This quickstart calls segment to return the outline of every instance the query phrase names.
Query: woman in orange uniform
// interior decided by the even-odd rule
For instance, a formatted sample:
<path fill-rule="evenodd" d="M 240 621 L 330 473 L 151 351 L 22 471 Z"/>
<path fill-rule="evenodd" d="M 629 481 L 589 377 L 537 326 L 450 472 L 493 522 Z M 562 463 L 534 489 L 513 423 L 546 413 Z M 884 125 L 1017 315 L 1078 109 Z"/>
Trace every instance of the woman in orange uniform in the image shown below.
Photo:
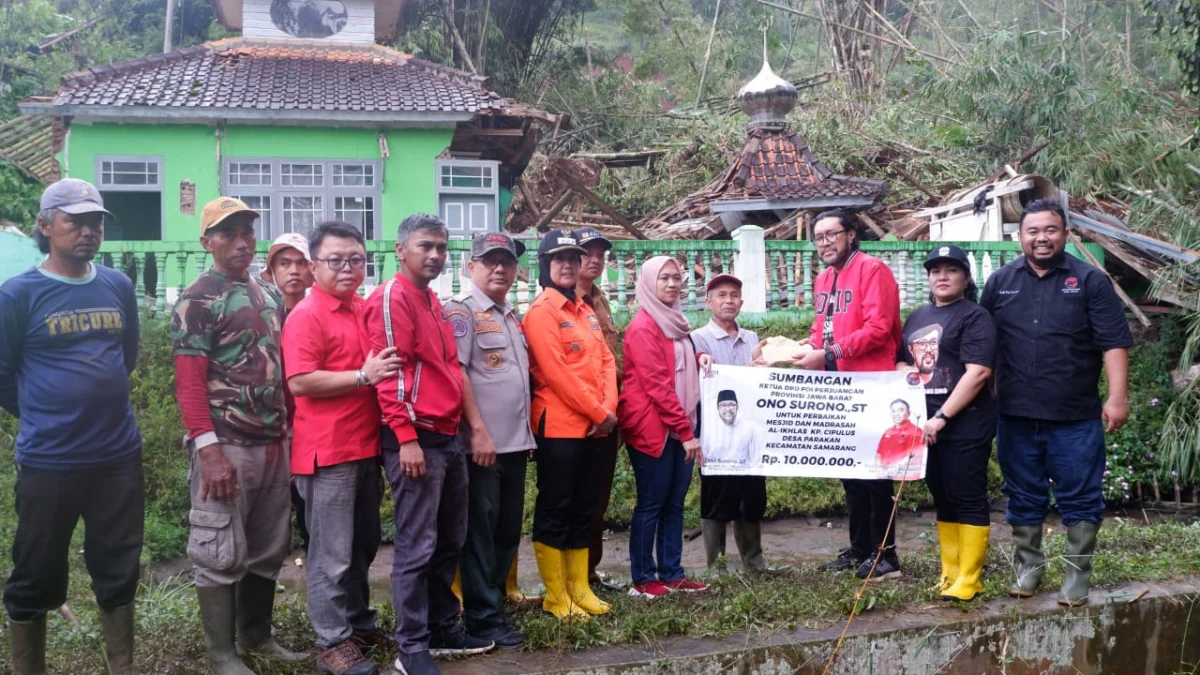
<path fill-rule="evenodd" d="M 523 320 L 534 384 L 531 422 L 537 446 L 535 455 L 538 487 L 533 526 L 533 538 L 538 568 L 546 588 L 543 608 L 561 620 L 606 613 L 611 607 L 594 595 L 588 585 L 588 551 L 590 524 L 598 495 L 597 475 L 603 450 L 600 438 L 615 432 L 617 399 L 615 358 L 607 348 L 594 310 L 574 293 L 583 250 L 575 239 L 556 229 L 544 236 L 538 249 L 539 281 L 544 290 L 531 305 Z"/>

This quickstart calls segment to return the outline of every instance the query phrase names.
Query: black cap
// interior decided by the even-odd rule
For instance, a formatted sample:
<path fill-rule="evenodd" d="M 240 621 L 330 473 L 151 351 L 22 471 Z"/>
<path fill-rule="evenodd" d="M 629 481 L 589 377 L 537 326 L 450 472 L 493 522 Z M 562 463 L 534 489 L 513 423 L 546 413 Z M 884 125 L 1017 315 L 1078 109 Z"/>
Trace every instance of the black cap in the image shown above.
<path fill-rule="evenodd" d="M 495 250 L 504 250 L 518 259 L 527 250 L 523 243 L 514 239 L 506 233 L 495 232 L 493 233 L 479 233 L 473 236 L 471 252 L 473 258 L 480 258 Z"/>
<path fill-rule="evenodd" d="M 546 233 L 539 244 L 538 251 L 538 257 L 548 257 L 560 251 L 573 250 L 581 253 L 585 252 L 575 237 L 564 232 L 560 229 L 553 229 Z"/>
<path fill-rule="evenodd" d="M 959 247 L 951 244 L 943 244 L 934 248 L 930 251 L 924 264 L 924 268 L 928 271 L 935 265 L 942 262 L 953 262 L 962 266 L 970 274 L 970 261 L 969 257 L 965 251 Z"/>
<path fill-rule="evenodd" d="M 600 231 L 596 228 L 592 227 L 583 227 L 573 230 L 573 236 L 577 239 L 580 246 L 585 246 L 590 243 L 595 242 L 599 242 L 604 245 L 605 250 L 609 250 L 613 248 L 612 242 Z"/>
<path fill-rule="evenodd" d="M 736 402 L 738 401 L 737 396 L 735 391 L 731 390 L 721 390 L 718 394 L 717 403 L 728 401 Z"/>

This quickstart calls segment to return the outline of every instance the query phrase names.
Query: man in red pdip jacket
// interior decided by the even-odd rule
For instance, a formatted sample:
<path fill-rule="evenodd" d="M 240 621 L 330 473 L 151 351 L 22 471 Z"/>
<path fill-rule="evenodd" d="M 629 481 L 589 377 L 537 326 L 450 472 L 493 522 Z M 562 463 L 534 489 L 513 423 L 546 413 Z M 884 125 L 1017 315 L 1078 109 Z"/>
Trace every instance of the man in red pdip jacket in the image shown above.
<path fill-rule="evenodd" d="M 467 635 L 459 618 L 461 606 L 451 589 L 466 535 L 468 496 L 468 451 L 458 437 L 463 405 L 463 383 L 453 331 L 437 295 L 428 287 L 443 271 L 447 256 L 448 227 L 439 217 L 419 213 L 406 218 L 398 228 L 396 248 L 400 271 L 373 292 L 365 304 L 364 319 L 371 350 L 379 353 L 392 346 L 403 365 L 398 378 L 388 378 L 374 385 L 383 418 L 381 445 L 385 469 L 392 493 L 396 534 L 391 580 L 397 627 L 395 636 L 400 648 L 395 670 L 406 675 L 436 675 L 439 671 L 433 656 L 476 654 L 490 650 L 495 645 Z"/>
<path fill-rule="evenodd" d="M 819 257 L 826 267 L 814 282 L 814 318 L 810 338 L 814 350 L 795 363 L 800 367 L 817 370 L 861 371 L 892 371 L 902 334 L 898 287 L 891 271 L 884 262 L 859 251 L 859 218 L 853 211 L 835 210 L 820 214 L 814 222 L 812 235 Z M 844 479 L 843 483 L 846 495 L 851 545 L 821 569 L 830 571 L 856 569 L 856 577 L 867 578 L 877 551 L 883 552 L 871 578 L 878 580 L 900 577 L 899 561 L 895 551 L 894 527 L 888 528 L 893 505 L 893 489 L 891 480 Z"/>

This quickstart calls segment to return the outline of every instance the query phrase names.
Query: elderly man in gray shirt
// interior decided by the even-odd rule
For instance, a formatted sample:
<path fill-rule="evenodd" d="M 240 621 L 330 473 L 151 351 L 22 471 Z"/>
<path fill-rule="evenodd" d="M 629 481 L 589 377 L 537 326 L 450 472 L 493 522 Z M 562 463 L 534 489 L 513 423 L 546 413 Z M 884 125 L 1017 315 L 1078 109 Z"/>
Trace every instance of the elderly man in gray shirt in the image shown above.
<path fill-rule="evenodd" d="M 707 562 L 710 570 L 717 571 L 725 550 L 727 523 L 734 522 L 734 537 L 745 568 L 757 573 L 774 573 L 784 570 L 767 564 L 762 553 L 760 522 L 765 513 L 767 502 L 765 476 L 713 476 L 701 475 L 701 515 Z M 693 331 L 691 335 L 697 351 L 711 354 L 717 365 L 751 366 L 753 351 L 760 341 L 755 333 L 738 327 L 737 318 L 743 305 L 741 280 L 731 274 L 718 274 L 709 281 L 706 288 L 706 302 L 712 316 L 708 324 Z M 712 447 L 705 450 L 715 456 L 723 456 L 732 449 Z"/>
<path fill-rule="evenodd" d="M 471 450 L 467 536 L 460 565 L 465 621 L 469 635 L 492 642 L 502 649 L 518 648 L 525 637 L 507 627 L 504 611 L 506 581 L 520 544 L 527 458 L 535 443 L 529 424 L 531 392 L 529 359 L 521 323 L 507 297 L 515 280 L 518 260 L 525 246 L 504 233 L 478 234 L 472 243 L 472 258 L 468 265 L 473 287 L 446 304 L 446 311 L 458 348 L 458 355 L 464 377 L 464 406 L 465 430 Z"/>

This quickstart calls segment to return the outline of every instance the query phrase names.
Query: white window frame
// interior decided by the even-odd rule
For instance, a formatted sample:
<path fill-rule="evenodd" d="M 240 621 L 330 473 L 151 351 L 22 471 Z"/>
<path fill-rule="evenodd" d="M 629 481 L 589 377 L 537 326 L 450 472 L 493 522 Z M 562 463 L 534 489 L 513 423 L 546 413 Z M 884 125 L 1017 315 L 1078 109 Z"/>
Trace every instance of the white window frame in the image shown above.
<path fill-rule="evenodd" d="M 456 159 L 435 159 L 435 184 L 439 214 L 441 215 L 443 200 L 453 202 L 455 197 L 472 198 L 476 200 L 482 196 L 491 198 L 491 212 L 488 225 L 484 230 L 468 226 L 455 236 L 468 237 L 477 232 L 492 231 L 500 228 L 499 216 L 500 176 L 500 163 L 496 161 Z M 457 187 L 443 185 L 443 168 L 452 169 L 456 167 L 489 168 L 491 172 L 491 187 L 485 188 Z M 470 218 L 471 205 L 463 204 L 463 221 L 468 222 Z"/>
<path fill-rule="evenodd" d="M 269 221 L 270 231 L 265 233 L 264 239 L 273 239 L 283 233 L 283 197 L 295 197 L 320 196 L 322 200 L 321 220 L 330 220 L 335 218 L 336 197 L 368 197 L 372 199 L 373 225 L 374 231 L 370 233 L 364 231 L 364 238 L 376 240 L 382 239 L 382 162 L 378 160 L 353 158 L 279 158 L 257 157 L 226 157 L 222 159 L 221 195 L 240 197 L 269 197 L 271 204 Z M 232 185 L 228 182 L 232 164 L 255 163 L 270 166 L 271 184 L 267 186 Z M 322 185 L 318 187 L 282 185 L 282 168 L 283 164 L 312 164 L 321 166 Z M 373 186 L 333 186 L 333 169 L 334 165 L 366 165 L 371 167 Z"/>
<path fill-rule="evenodd" d="M 111 155 L 98 155 L 94 157 L 95 167 L 96 186 L 100 191 L 145 192 L 163 192 L 163 156 Z M 104 175 L 103 166 L 106 162 L 110 163 L 123 162 L 144 162 L 148 167 L 152 165 L 156 168 L 155 183 L 133 184 L 125 184 L 105 183 L 103 179 Z"/>

